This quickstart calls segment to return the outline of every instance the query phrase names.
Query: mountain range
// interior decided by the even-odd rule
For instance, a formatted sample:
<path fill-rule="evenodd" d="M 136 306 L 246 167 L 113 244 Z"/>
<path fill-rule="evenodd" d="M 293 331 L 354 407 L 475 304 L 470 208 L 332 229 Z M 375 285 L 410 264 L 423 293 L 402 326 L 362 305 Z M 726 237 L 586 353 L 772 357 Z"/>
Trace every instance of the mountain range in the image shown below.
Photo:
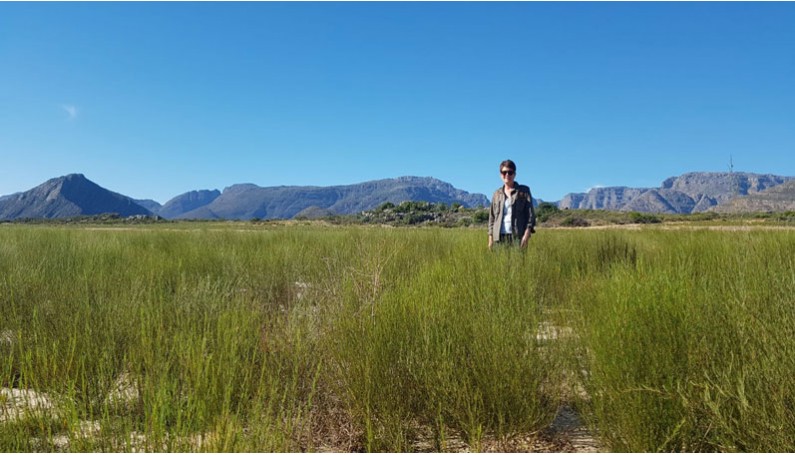
<path fill-rule="evenodd" d="M 775 188 L 795 178 L 774 175 L 737 172 L 727 173 L 693 172 L 676 177 L 667 178 L 658 188 L 605 187 L 591 189 L 586 193 L 569 193 L 557 205 L 562 209 L 603 209 L 607 210 L 686 214 L 710 211 L 720 211 L 724 212 L 742 210 L 743 205 L 731 204 L 734 199 L 745 197 L 753 197 L 759 201 L 766 201 L 771 198 L 781 201 L 780 197 L 771 192 Z M 781 204 L 771 203 L 768 207 L 777 207 Z"/>
<path fill-rule="evenodd" d="M 298 216 L 315 217 L 336 214 L 350 214 L 372 209 L 385 202 L 422 201 L 451 204 L 459 203 L 466 207 L 480 207 L 489 203 L 483 194 L 473 194 L 454 188 L 451 184 L 429 177 L 403 177 L 373 181 L 350 185 L 325 187 L 297 186 L 262 187 L 252 184 L 241 184 L 230 186 L 221 192 L 217 190 L 190 191 L 174 198 L 162 205 L 150 200 L 135 200 L 101 187 L 80 174 L 71 174 L 52 179 L 30 190 L 0 198 L 0 220 L 9 220 L 31 218 L 59 218 L 107 213 L 116 213 L 124 217 L 139 215 L 156 215 L 169 219 L 288 219 Z"/>
<path fill-rule="evenodd" d="M 488 206 L 490 200 L 483 194 L 469 193 L 432 177 L 400 177 L 340 186 L 292 186 L 262 187 L 252 184 L 236 184 L 224 189 L 191 191 L 175 197 L 163 205 L 151 200 L 136 200 L 101 187 L 80 174 L 71 174 L 50 180 L 28 191 L 0 197 L 0 220 L 56 218 L 114 213 L 124 217 L 157 215 L 169 219 L 288 219 L 298 217 L 315 218 L 332 215 L 352 214 L 372 209 L 385 202 L 422 201 L 451 204 L 459 203 L 468 208 Z M 735 212 L 795 210 L 795 178 L 768 174 L 692 172 L 667 179 L 657 188 L 610 187 L 594 188 L 586 193 L 570 193 L 556 204 L 562 209 L 597 209 L 659 213 Z"/>
<path fill-rule="evenodd" d="M 180 219 L 215 219 L 290 218 L 315 213 L 350 214 L 372 209 L 385 202 L 399 203 L 405 201 L 417 201 L 440 202 L 449 204 L 457 202 L 466 207 L 479 207 L 489 203 L 483 194 L 471 194 L 455 188 L 449 184 L 433 178 L 409 177 L 371 181 L 352 185 L 323 187 L 293 187 L 289 186 L 269 187 L 261 187 L 251 184 L 241 184 L 230 186 L 210 202 L 174 217 Z"/>

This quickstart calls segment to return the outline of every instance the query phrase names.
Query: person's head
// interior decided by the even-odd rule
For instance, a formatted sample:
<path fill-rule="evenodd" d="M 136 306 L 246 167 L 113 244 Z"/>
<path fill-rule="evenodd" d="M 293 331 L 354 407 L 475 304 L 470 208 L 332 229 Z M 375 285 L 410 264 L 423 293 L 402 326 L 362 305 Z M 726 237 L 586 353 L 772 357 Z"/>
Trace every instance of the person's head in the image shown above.
<path fill-rule="evenodd" d="M 501 177 L 504 183 L 512 185 L 514 181 L 516 172 L 516 167 L 515 163 L 511 160 L 504 160 L 500 165 L 500 171 Z"/>

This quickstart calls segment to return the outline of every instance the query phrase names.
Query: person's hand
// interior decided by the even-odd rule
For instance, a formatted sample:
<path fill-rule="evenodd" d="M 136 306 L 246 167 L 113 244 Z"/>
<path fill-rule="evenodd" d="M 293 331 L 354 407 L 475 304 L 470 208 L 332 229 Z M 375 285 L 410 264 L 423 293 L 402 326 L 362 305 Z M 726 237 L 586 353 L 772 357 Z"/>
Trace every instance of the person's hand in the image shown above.
<path fill-rule="evenodd" d="M 529 242 L 530 236 L 530 230 L 526 231 L 521 240 L 520 245 L 521 248 L 526 248 Z"/>
<path fill-rule="evenodd" d="M 488 243 L 488 249 L 491 250 L 492 250 L 493 246 L 493 237 L 489 236 Z"/>

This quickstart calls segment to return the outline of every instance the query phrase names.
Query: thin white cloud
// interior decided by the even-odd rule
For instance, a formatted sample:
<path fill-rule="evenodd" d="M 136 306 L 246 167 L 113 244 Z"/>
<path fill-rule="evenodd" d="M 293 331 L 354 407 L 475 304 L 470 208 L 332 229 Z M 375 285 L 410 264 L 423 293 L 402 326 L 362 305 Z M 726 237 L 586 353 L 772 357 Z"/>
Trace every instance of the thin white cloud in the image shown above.
<path fill-rule="evenodd" d="M 606 186 L 602 184 L 596 184 L 590 187 L 585 190 L 586 193 L 589 192 L 594 189 L 603 188 Z"/>
<path fill-rule="evenodd" d="M 75 105 L 62 104 L 60 107 L 67 113 L 69 121 L 70 120 L 75 120 L 78 114 L 78 109 Z"/>

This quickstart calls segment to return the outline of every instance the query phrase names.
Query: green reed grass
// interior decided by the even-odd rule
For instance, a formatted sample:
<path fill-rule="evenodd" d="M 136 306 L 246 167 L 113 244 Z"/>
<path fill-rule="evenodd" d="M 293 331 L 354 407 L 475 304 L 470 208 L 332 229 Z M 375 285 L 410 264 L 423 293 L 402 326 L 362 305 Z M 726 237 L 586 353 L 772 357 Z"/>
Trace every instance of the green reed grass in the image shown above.
<path fill-rule="evenodd" d="M 599 278 L 581 281 L 570 299 L 582 315 L 576 327 L 582 338 L 580 357 L 585 361 L 584 381 L 591 398 L 586 404 L 597 432 L 614 451 L 792 451 L 795 446 L 795 424 L 792 407 L 795 391 L 791 379 L 795 373 L 795 341 L 793 337 L 795 281 L 795 236 L 790 232 L 677 232 L 647 231 L 640 233 L 603 234 L 590 236 L 596 250 L 607 249 L 618 251 L 607 260 L 607 272 Z"/>
<path fill-rule="evenodd" d="M 484 255 L 482 238 L 473 237 L 452 242 L 437 231 L 420 240 L 424 247 L 408 256 L 416 259 L 413 264 L 392 265 L 394 254 L 389 248 L 364 253 L 361 265 L 347 277 L 349 294 L 342 296 L 343 309 L 335 315 L 332 355 L 339 381 L 345 385 L 355 415 L 366 428 L 366 450 L 409 449 L 418 426 L 434 428 L 438 450 L 444 450 L 446 436 L 455 431 L 474 447 L 478 447 L 485 432 L 503 436 L 522 431 L 537 431 L 547 425 L 554 414 L 555 396 L 544 392 L 554 374 L 550 359 L 541 352 L 534 336 L 542 312 L 535 298 L 531 268 L 524 256 L 513 250 Z M 362 270 L 367 271 L 364 277 L 383 275 L 378 281 L 402 283 L 397 287 L 373 290 L 356 283 Z"/>
<path fill-rule="evenodd" d="M 794 451 L 795 440 L 795 328 L 795 234 L 788 232 L 721 232 L 646 228 L 640 231 L 541 230 L 525 253 L 510 249 L 487 252 L 484 232 L 465 229 L 394 229 L 303 224 L 280 226 L 239 223 L 187 223 L 127 230 L 37 226 L 0 226 L 0 387 L 47 393 L 54 404 L 18 418 L 0 420 L 0 449 L 7 451 L 378 451 L 449 450 L 454 440 L 464 441 L 471 450 L 483 450 L 484 441 L 537 433 L 549 426 L 561 401 L 573 401 L 606 449 L 625 451 Z M 545 326 L 561 329 L 558 340 L 539 337 Z"/>
<path fill-rule="evenodd" d="M 66 416 L 60 408 L 56 419 L 69 420 L 69 428 L 77 428 L 77 421 L 100 421 L 102 428 L 119 428 L 124 430 L 92 439 L 96 449 L 105 450 L 179 450 L 194 445 L 198 435 L 211 433 L 199 447 L 212 450 L 231 449 L 257 440 L 259 450 L 293 450 L 293 440 L 285 436 L 298 429 L 302 411 L 308 405 L 318 359 L 306 355 L 303 341 L 285 345 L 298 334 L 285 329 L 292 298 L 286 276 L 304 266 L 279 263 L 288 255 L 301 250 L 289 234 L 266 235 L 258 240 L 233 232 L 119 232 L 54 229 L 6 229 L 2 262 L 2 328 L 21 334 L 20 340 L 3 347 L 4 385 L 51 393 L 70 405 Z M 108 399 L 120 377 L 128 377 L 136 398 L 119 406 Z M 8 450 L 47 449 L 30 445 L 30 440 L 19 436 Z M 130 433 L 143 434 L 145 438 L 129 438 Z"/>
<path fill-rule="evenodd" d="M 3 227 L 0 254 L 0 329 L 18 334 L 18 340 L 1 345 L 2 386 L 45 392 L 60 400 L 54 408 L 3 425 L 2 448 L 14 451 L 63 450 L 246 451 L 317 450 L 326 446 L 352 450 L 410 450 L 423 428 L 432 428 L 438 449 L 444 448 L 449 437 L 464 437 L 476 448 L 485 434 L 504 435 L 539 432 L 554 416 L 553 368 L 533 338 L 540 314 L 530 266 L 515 266 L 526 258 L 515 253 L 488 254 L 478 231 L 287 228 L 236 225 L 202 225 L 200 229 L 91 230 L 62 227 Z M 112 400 L 120 387 L 132 398 Z M 86 435 L 86 423 L 96 429 Z"/>

